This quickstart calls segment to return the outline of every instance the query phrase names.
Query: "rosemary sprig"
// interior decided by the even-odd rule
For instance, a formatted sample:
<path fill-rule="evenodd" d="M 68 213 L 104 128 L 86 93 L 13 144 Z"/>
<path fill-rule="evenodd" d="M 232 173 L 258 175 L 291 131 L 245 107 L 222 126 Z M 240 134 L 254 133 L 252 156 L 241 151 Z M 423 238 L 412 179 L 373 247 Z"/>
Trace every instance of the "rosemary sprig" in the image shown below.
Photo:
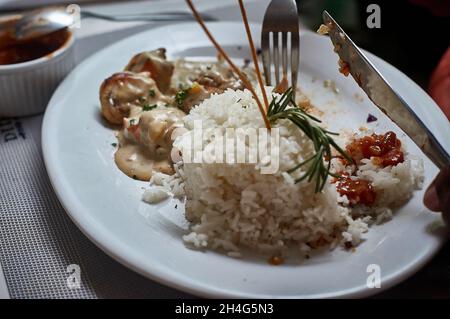
<path fill-rule="evenodd" d="M 332 154 L 332 147 L 348 161 L 353 162 L 343 149 L 333 140 L 332 135 L 338 135 L 338 133 L 331 132 L 319 126 L 317 123 L 322 123 L 319 119 L 307 113 L 297 106 L 294 100 L 293 89 L 289 88 L 280 98 L 273 97 L 267 112 L 267 116 L 272 123 L 280 119 L 285 119 L 289 120 L 305 133 L 306 136 L 310 138 L 314 146 L 315 154 L 311 157 L 287 171 L 290 175 L 292 173 L 308 164 L 306 171 L 300 178 L 296 179 L 296 183 L 305 180 L 309 182 L 315 180 L 315 192 L 322 191 L 329 176 L 338 177 L 330 171 Z"/>

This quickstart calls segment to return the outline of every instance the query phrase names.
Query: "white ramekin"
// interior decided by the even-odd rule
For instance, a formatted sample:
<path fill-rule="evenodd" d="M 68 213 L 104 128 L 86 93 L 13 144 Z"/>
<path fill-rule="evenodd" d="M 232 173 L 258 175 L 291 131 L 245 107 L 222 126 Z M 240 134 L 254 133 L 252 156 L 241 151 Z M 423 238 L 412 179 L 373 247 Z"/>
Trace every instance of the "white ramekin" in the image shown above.
<path fill-rule="evenodd" d="M 0 65 L 0 118 L 5 117 L 18 117 L 38 114 L 44 111 L 51 96 L 58 85 L 75 66 L 74 43 L 74 36 L 73 32 L 69 30 L 69 37 L 63 46 L 51 54 L 38 59 L 21 63 L 8 65 Z"/>

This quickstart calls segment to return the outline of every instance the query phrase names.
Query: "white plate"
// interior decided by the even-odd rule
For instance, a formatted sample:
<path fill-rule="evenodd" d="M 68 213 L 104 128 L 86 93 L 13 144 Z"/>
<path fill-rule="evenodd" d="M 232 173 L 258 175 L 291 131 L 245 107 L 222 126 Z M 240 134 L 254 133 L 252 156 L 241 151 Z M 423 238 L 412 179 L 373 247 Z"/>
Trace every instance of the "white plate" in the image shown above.
<path fill-rule="evenodd" d="M 359 297 L 371 295 L 389 287 L 411 275 L 427 262 L 437 251 L 444 241 L 440 226 L 441 216 L 426 211 L 421 202 L 423 191 L 416 192 L 411 201 L 398 212 L 393 220 L 380 226 L 373 227 L 367 235 L 367 240 L 352 253 L 338 249 L 315 257 L 300 265 L 292 263 L 275 267 L 262 260 L 234 259 L 215 252 L 201 252 L 187 249 L 180 238 L 185 231 L 182 226 L 182 207 L 174 208 L 175 202 L 171 200 L 155 207 L 141 202 L 142 189 L 146 184 L 127 177 L 116 168 L 113 159 L 115 137 L 112 131 L 103 125 L 99 111 L 98 90 L 103 79 L 122 69 L 135 53 L 160 47 L 167 47 L 169 58 L 180 56 L 215 56 L 215 52 L 196 24 L 178 24 L 142 33 L 120 42 L 99 52 L 78 66 L 57 90 L 48 107 L 43 124 L 43 150 L 48 171 L 56 193 L 72 219 L 89 238 L 110 255 L 128 267 L 161 283 L 201 296 L 220 297 Z M 305 32 L 301 37 L 301 84 L 317 105 L 325 110 L 329 118 L 334 119 L 329 125 L 333 128 L 345 127 L 355 129 L 364 125 L 369 111 L 380 119 L 372 127 L 382 132 L 392 128 L 401 134 L 365 97 L 361 102 L 354 94 L 364 95 L 351 78 L 344 78 L 337 70 L 337 60 L 328 38 Z M 432 129 L 439 140 L 446 142 L 445 147 L 449 150 L 449 127 L 444 115 L 424 92 L 403 74 L 378 58 L 370 55 L 375 64 Z M 223 45 L 234 52 L 235 58 L 246 54 L 244 49 L 238 50 L 238 46 L 247 47 L 243 26 L 235 23 L 216 23 L 210 25 L 213 33 Z M 367 266 L 375 263 L 381 267 L 381 289 L 369 289 L 366 284 L 368 276 Z M 438 170 L 425 158 L 426 184 L 430 181 Z M 338 95 L 321 85 L 324 79 L 334 80 L 341 91 Z M 408 140 L 408 150 L 423 157 L 417 147 Z M 253 34 L 257 39 L 260 31 L 258 27 L 253 27 Z"/>

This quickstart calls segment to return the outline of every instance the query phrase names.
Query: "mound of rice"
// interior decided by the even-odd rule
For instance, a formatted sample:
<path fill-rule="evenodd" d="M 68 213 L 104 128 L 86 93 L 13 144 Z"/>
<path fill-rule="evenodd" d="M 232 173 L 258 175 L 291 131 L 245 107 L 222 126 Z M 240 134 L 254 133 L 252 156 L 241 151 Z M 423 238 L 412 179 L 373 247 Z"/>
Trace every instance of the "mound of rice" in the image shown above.
<path fill-rule="evenodd" d="M 280 167 L 276 174 L 261 174 L 259 167 L 267 164 L 259 160 L 256 164 L 198 163 L 177 163 L 174 177 L 156 173 L 151 182 L 165 187 L 177 196 L 186 196 L 186 218 L 191 224 L 191 232 L 183 237 L 185 242 L 197 248 L 207 248 L 225 251 L 231 256 L 239 257 L 244 247 L 269 255 L 285 255 L 293 249 L 305 255 L 312 249 L 326 245 L 333 247 L 339 244 L 359 244 L 372 221 L 379 223 L 392 217 L 392 209 L 402 204 L 410 198 L 414 189 L 420 187 L 424 168 L 418 160 L 413 161 L 407 153 L 405 162 L 393 167 L 379 168 L 367 160 L 358 168 L 357 177 L 371 181 L 377 194 L 376 204 L 370 208 L 359 205 L 350 208 L 347 196 L 340 196 L 333 183 L 328 183 L 321 193 L 314 193 L 314 184 L 306 182 L 294 183 L 294 179 L 305 173 L 300 170 L 289 176 L 286 171 L 314 154 L 312 143 L 298 128 L 288 121 L 281 121 L 275 126 L 280 128 Z M 202 120 L 203 129 L 250 128 L 263 128 L 264 124 L 255 102 L 250 92 L 229 90 L 221 94 L 213 95 L 195 108 L 185 118 L 185 127 L 192 132 L 196 120 Z M 215 139 L 210 135 L 195 152 L 206 152 Z M 177 139 L 175 145 L 181 149 L 187 140 L 188 134 Z M 342 170 L 340 162 L 333 160 L 332 166 L 335 171 Z M 246 142 L 247 153 L 253 147 Z M 234 135 L 235 140 L 242 137 Z"/>

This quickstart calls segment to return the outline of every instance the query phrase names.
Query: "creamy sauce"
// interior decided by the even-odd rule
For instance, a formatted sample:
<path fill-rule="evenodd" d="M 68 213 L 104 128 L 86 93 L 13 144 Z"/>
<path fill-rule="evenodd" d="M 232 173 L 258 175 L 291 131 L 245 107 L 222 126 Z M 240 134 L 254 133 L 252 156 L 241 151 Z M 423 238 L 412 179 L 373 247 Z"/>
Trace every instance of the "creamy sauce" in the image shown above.
<path fill-rule="evenodd" d="M 152 105 L 160 102 L 165 103 L 171 100 L 160 93 L 157 89 L 155 81 L 149 77 L 147 72 L 138 73 L 126 72 L 121 72 L 113 75 L 104 81 L 100 89 L 100 98 L 103 116 L 112 124 L 122 124 L 124 119 L 131 116 L 132 108 L 140 110 L 146 105 Z"/>
<path fill-rule="evenodd" d="M 188 61 L 183 59 L 175 61 L 174 75 L 173 73 L 171 86 L 174 88 L 178 88 L 181 86 L 191 86 L 196 78 L 198 78 L 201 74 L 209 71 L 216 72 L 220 74 L 226 78 L 229 78 L 233 76 L 229 68 L 226 67 L 222 61 L 212 62 Z"/>
<path fill-rule="evenodd" d="M 170 160 L 167 153 L 158 154 L 147 149 L 144 145 L 133 142 L 124 138 L 122 133 L 119 133 L 119 139 L 120 145 L 114 156 L 116 164 L 120 170 L 130 177 L 141 180 L 147 181 L 151 178 L 153 171 L 156 171 L 172 175 L 174 171 Z"/>
<path fill-rule="evenodd" d="M 174 73 L 173 73 L 171 86 L 177 89 L 181 86 L 191 86 L 194 82 L 199 77 L 203 74 L 207 73 L 211 73 L 219 75 L 228 80 L 232 79 L 236 80 L 233 73 L 230 69 L 224 62 L 220 60 L 215 62 L 195 61 L 187 61 L 183 59 L 179 59 L 174 62 L 175 64 Z M 256 81 L 256 75 L 253 69 L 245 66 L 240 69 L 252 82 Z"/>
<path fill-rule="evenodd" d="M 151 178 L 153 171 L 161 172 L 170 175 L 174 173 L 170 156 L 173 141 L 176 137 L 175 129 L 183 127 L 182 119 L 185 115 L 181 110 L 171 107 L 163 107 L 148 111 L 142 111 L 141 114 L 132 114 L 136 117 L 139 117 L 139 123 L 124 129 L 129 131 L 125 134 L 121 131 L 118 135 L 119 147 L 115 154 L 115 161 L 120 170 L 130 177 L 141 180 L 148 180 Z"/>
<path fill-rule="evenodd" d="M 134 56 L 126 67 L 124 72 L 114 74 L 104 81 L 100 89 L 100 98 L 103 115 L 109 123 L 124 125 L 117 136 L 119 143 L 119 147 L 115 154 L 115 161 L 119 169 L 132 178 L 147 181 L 155 171 L 170 174 L 174 173 L 171 160 L 172 146 L 174 139 L 185 131 L 182 119 L 191 108 L 207 98 L 213 93 L 220 93 L 229 88 L 234 89 L 243 89 L 242 83 L 233 74 L 223 61 L 211 62 L 189 61 L 182 59 L 171 62 L 166 60 L 165 49 L 158 49 L 153 51 L 140 53 Z M 249 68 L 244 67 L 243 70 L 251 81 L 255 79 L 254 72 Z M 186 95 L 181 103 L 177 96 L 180 91 L 186 90 Z M 178 153 L 173 149 L 173 154 Z"/>

